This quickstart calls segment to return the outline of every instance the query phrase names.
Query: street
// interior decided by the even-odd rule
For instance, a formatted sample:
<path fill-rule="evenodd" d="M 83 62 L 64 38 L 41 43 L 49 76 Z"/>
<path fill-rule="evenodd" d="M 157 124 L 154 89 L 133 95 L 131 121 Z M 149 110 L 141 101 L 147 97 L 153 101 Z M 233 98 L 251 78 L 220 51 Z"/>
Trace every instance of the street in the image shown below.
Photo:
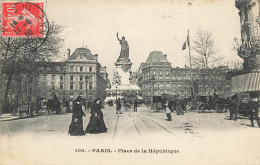
<path fill-rule="evenodd" d="M 140 158 L 144 164 L 157 164 L 162 157 L 169 164 L 174 161 L 175 162 L 184 163 L 187 158 L 194 164 L 212 164 L 217 163 L 221 159 L 231 161 L 235 164 L 242 163 L 254 163 L 259 160 L 258 154 L 260 146 L 258 142 L 260 129 L 256 127 L 254 128 L 250 127 L 250 121 L 246 118 L 240 118 L 236 121 L 231 120 L 227 120 L 229 113 L 204 113 L 188 112 L 183 115 L 172 114 L 173 121 L 165 121 L 166 117 L 165 113 L 159 112 L 150 112 L 147 107 L 138 107 L 138 112 L 133 112 L 133 108 L 128 111 L 122 110 L 123 114 L 115 114 L 115 107 L 110 107 L 106 105 L 102 110 L 104 114 L 104 120 L 108 129 L 108 133 L 96 134 L 87 134 L 84 136 L 68 136 L 68 130 L 71 120 L 72 113 L 63 113 L 59 115 L 53 114 L 45 114 L 31 118 L 26 118 L 15 120 L 0 122 L 1 135 L 0 147 L 2 155 L 12 159 L 4 161 L 13 164 L 24 162 L 23 164 L 85 164 L 89 161 L 98 164 L 110 164 L 107 160 L 114 162 L 119 162 L 124 159 L 125 164 L 135 164 Z M 90 117 L 89 113 L 85 112 L 87 117 L 83 117 L 84 129 L 86 127 Z M 155 149 L 161 152 L 164 150 L 165 154 L 156 154 Z M 139 154 L 131 153 L 140 150 Z M 148 153 L 142 153 L 146 148 Z M 109 153 L 101 153 L 101 151 L 106 151 Z M 80 151 L 88 152 L 85 154 Z"/>
<path fill-rule="evenodd" d="M 110 107 L 106 105 L 102 110 L 104 114 L 104 120 L 108 129 L 108 133 L 96 134 L 91 136 L 103 137 L 114 140 L 123 138 L 136 139 L 143 139 L 148 137 L 164 137 L 166 136 L 174 138 L 203 137 L 204 133 L 206 134 L 212 131 L 215 132 L 227 132 L 237 130 L 252 130 L 256 131 L 257 127 L 252 129 L 249 119 L 241 116 L 237 121 L 228 120 L 229 112 L 223 113 L 210 112 L 206 113 L 188 112 L 183 115 L 176 115 L 175 111 L 172 115 L 173 121 L 166 121 L 166 114 L 162 112 L 151 112 L 148 107 L 138 107 L 138 112 L 133 112 L 133 109 L 126 110 L 122 109 L 123 114 L 115 114 L 115 107 Z M 23 118 L 16 120 L 0 122 L 0 128 L 1 134 L 7 134 L 9 135 L 23 133 L 36 133 L 49 135 L 56 134 L 62 134 L 66 135 L 68 132 L 68 128 L 70 124 L 72 114 L 63 112 L 61 115 L 51 114 L 45 114 L 31 118 Z M 86 117 L 83 117 L 84 128 L 86 128 L 88 121 L 89 123 L 90 113 L 85 110 Z M 129 133 L 132 136 L 128 136 Z"/>

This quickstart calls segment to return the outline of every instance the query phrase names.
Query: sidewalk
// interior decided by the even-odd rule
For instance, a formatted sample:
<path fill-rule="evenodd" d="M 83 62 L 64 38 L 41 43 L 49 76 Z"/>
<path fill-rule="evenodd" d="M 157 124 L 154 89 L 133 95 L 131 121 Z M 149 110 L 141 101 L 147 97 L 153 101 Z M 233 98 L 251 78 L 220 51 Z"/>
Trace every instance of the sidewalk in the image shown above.
<path fill-rule="evenodd" d="M 0 114 L 0 122 L 4 121 L 13 120 L 19 119 L 19 117 L 17 116 L 13 116 L 13 114 L 9 113 L 7 114 Z"/>
<path fill-rule="evenodd" d="M 14 120 L 27 118 L 28 117 L 24 115 L 21 117 L 19 117 L 18 114 L 14 115 L 12 113 L 9 113 L 5 114 L 0 114 L 0 122 L 7 121 L 9 121 Z M 35 116 L 39 116 L 44 114 L 46 114 L 42 112 L 42 113 L 37 114 L 35 113 L 34 112 L 33 117 Z"/>

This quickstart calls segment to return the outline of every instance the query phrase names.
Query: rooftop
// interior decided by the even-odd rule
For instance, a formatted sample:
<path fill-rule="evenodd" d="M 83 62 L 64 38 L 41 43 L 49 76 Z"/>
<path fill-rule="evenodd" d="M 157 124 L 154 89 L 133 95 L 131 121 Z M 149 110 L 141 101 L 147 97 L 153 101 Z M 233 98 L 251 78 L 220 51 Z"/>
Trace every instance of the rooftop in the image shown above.
<path fill-rule="evenodd" d="M 162 62 L 160 63 L 170 62 L 167 60 L 167 56 L 166 55 L 162 55 L 164 54 L 160 51 L 155 51 L 151 52 L 146 62 L 147 63 L 155 63 Z"/>
<path fill-rule="evenodd" d="M 67 60 L 75 60 L 79 57 L 83 57 L 87 59 L 88 60 L 95 60 L 95 59 L 92 54 L 90 50 L 86 48 L 77 48 L 73 53 Z"/>

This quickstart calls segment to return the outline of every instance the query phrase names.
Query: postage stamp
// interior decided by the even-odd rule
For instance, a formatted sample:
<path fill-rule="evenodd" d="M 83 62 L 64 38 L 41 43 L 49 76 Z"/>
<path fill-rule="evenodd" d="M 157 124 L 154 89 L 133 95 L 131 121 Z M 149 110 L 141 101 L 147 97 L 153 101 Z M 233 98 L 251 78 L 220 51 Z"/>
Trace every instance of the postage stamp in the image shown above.
<path fill-rule="evenodd" d="M 26 3 L 18 2 L 2 2 L 2 36 L 5 37 L 44 37 L 44 16 L 45 18 L 44 11 L 44 3 L 42 2 L 24 2 Z"/>

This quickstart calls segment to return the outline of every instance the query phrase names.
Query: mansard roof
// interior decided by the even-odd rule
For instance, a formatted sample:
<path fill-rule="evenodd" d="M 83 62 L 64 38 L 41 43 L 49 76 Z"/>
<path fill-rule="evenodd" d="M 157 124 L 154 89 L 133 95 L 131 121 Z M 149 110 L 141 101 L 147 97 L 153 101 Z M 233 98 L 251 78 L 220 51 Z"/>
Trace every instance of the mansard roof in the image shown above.
<path fill-rule="evenodd" d="M 85 48 L 77 48 L 73 53 L 67 60 L 73 60 L 82 59 L 80 58 L 81 56 L 84 57 L 85 61 L 86 59 L 89 60 L 96 60 L 89 49 Z"/>
<path fill-rule="evenodd" d="M 160 51 L 154 51 L 152 52 L 151 52 L 146 62 L 147 63 L 169 63 L 169 62 L 166 57 L 166 55 L 162 55 L 164 54 Z"/>

